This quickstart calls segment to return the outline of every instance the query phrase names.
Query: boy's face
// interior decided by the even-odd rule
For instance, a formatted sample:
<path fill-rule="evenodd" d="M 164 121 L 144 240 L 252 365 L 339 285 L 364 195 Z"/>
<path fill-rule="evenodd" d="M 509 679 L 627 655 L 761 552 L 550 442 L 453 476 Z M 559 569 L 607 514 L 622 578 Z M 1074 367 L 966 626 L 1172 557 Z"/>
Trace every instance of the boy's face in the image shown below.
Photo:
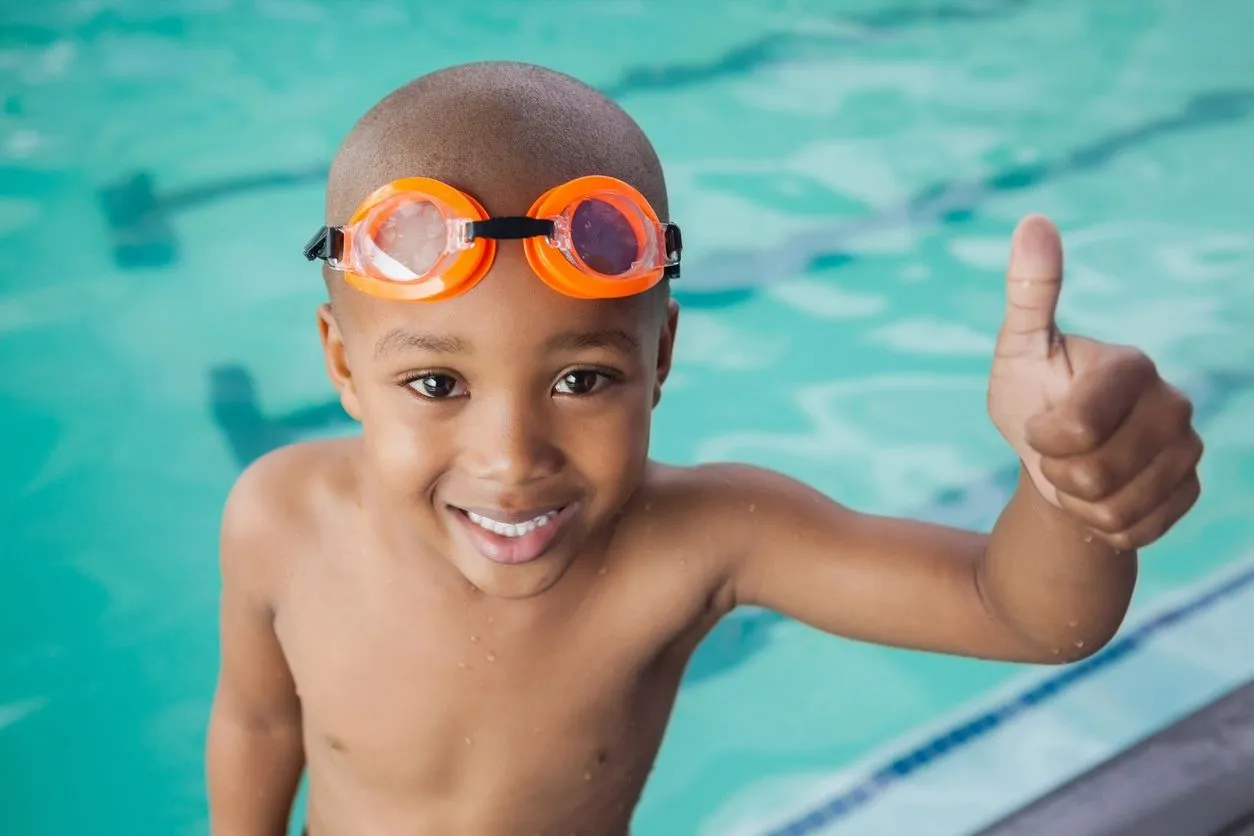
<path fill-rule="evenodd" d="M 392 513 L 413 514 L 401 527 L 447 558 L 470 582 L 488 594 L 515 598 L 535 595 L 555 584 L 590 538 L 603 534 L 642 479 L 648 452 L 651 413 L 669 369 L 677 315 L 673 301 L 665 309 L 652 293 L 621 300 L 591 301 L 569 298 L 550 289 L 530 270 L 518 241 L 502 241 L 493 268 L 478 285 L 460 296 L 437 302 L 399 302 L 374 299 L 342 286 L 336 321 L 325 306 L 319 316 L 328 369 L 348 412 L 361 421 L 369 465 Z"/>

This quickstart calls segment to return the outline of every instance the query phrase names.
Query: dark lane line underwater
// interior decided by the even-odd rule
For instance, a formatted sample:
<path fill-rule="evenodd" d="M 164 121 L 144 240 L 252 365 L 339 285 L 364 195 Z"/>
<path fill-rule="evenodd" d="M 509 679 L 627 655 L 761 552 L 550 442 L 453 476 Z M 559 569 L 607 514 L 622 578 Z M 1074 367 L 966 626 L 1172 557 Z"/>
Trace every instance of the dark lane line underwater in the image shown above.
<path fill-rule="evenodd" d="M 355 423 L 341 408 L 337 400 L 269 418 L 261 409 L 250 373 L 242 366 L 225 366 L 210 371 L 210 406 L 212 414 L 240 469 L 272 449 L 313 436 L 347 433 Z M 788 619 L 771 611 L 747 608 L 736 611 L 719 622 L 698 648 L 685 671 L 684 684 L 690 684 L 722 675 L 770 645 L 775 628 Z M 1017 461 L 989 473 L 982 479 L 938 492 L 926 504 L 909 512 L 908 516 L 955 526 L 987 529 L 1008 500 L 1018 480 L 1019 468 Z M 1203 427 L 1220 414 L 1232 399 L 1254 388 L 1254 365 L 1249 372 L 1204 371 L 1182 387 L 1194 401 L 1197 425 Z"/>
<path fill-rule="evenodd" d="M 48 47 L 68 37 L 80 42 L 93 42 L 106 35 L 120 34 L 178 38 L 186 37 L 188 17 L 184 15 L 145 17 L 130 17 L 114 9 L 100 9 L 78 26 L 54 27 L 16 22 L 0 23 L 0 47 Z M 622 87 L 616 96 L 657 88 L 672 89 L 689 82 L 688 78 L 694 76 L 700 81 L 718 80 L 728 74 L 747 71 L 789 59 L 788 46 L 819 39 L 830 44 L 835 36 L 812 36 L 783 33 L 762 40 L 780 44 L 780 51 L 752 49 L 752 45 L 732 51 L 731 55 L 746 54 L 739 62 L 721 59 L 706 65 L 680 65 L 655 69 L 629 70 L 615 88 Z M 841 23 L 871 34 L 935 24 L 973 22 L 1003 17 L 1030 5 L 1036 0 L 976 0 L 972 2 L 926 8 L 905 6 L 840 17 Z M 695 73 L 696 66 L 724 68 L 722 72 Z M 840 38 L 841 43 L 852 39 L 846 35 Z M 658 83 L 657 78 L 668 79 Z"/>
<path fill-rule="evenodd" d="M 984 178 L 942 180 L 924 187 L 902 204 L 858 219 L 834 221 L 831 225 L 806 230 L 769 249 L 745 250 L 725 249 L 689 263 L 674 289 L 676 298 L 687 307 L 698 309 L 722 308 L 747 302 L 775 277 L 845 267 L 859 258 L 849 250 L 859 237 L 899 228 L 919 229 L 933 224 L 955 229 L 975 219 L 981 206 L 996 196 L 1026 190 L 1069 175 L 1085 172 L 1109 163 L 1116 155 L 1169 135 L 1243 120 L 1254 115 L 1254 87 L 1207 91 L 1195 95 L 1177 112 L 1135 125 L 1080 146 L 1050 161 L 1011 166 Z M 178 259 L 178 244 L 172 220 L 177 210 L 257 189 L 287 187 L 323 182 L 326 167 L 321 164 L 302 169 L 245 176 L 158 196 L 152 173 L 140 172 L 101 191 L 102 206 L 113 237 L 113 256 L 118 266 L 129 269 L 166 266 Z"/>
<path fill-rule="evenodd" d="M 933 224 L 956 229 L 975 219 L 981 206 L 998 195 L 1026 190 L 1071 175 L 1087 172 L 1110 163 L 1117 155 L 1169 135 L 1247 119 L 1254 115 L 1254 88 L 1219 89 L 1196 94 L 1176 113 L 1150 120 L 1087 143 L 1053 160 L 1007 167 L 985 178 L 940 181 L 927 186 L 898 206 L 851 221 L 843 221 L 801 232 L 768 249 L 723 249 L 685 265 L 685 276 L 674 285 L 678 297 L 688 274 L 696 275 L 701 283 L 696 293 L 684 298 L 696 307 L 715 307 L 716 298 L 725 303 L 749 298 L 773 276 L 800 275 L 810 271 L 837 268 L 853 263 L 859 257 L 845 249 L 862 237 L 904 227 L 918 231 Z"/>
<path fill-rule="evenodd" d="M 1007 17 L 1033 4 L 1035 0 L 991 0 L 992 1 L 930 7 L 904 6 L 841 16 L 831 22 L 832 30 L 811 32 L 775 32 L 735 47 L 719 56 L 703 63 L 648 65 L 627 70 L 617 82 L 600 89 L 616 100 L 647 92 L 672 92 L 684 88 L 742 77 L 762 69 L 832 55 L 833 48 L 883 39 L 909 30 L 947 24 L 982 22 Z"/>
<path fill-rule="evenodd" d="M 836 18 L 831 31 L 814 33 L 778 32 L 739 46 L 704 64 L 652 65 L 628 69 L 619 80 L 601 89 L 617 101 L 642 93 L 676 90 L 745 75 L 762 68 L 832 54 L 833 48 L 884 37 L 933 24 L 977 22 L 1002 17 L 1027 7 L 1033 0 L 993 0 L 924 8 L 905 6 Z M 268 172 L 234 177 L 159 195 L 156 174 L 141 169 L 99 190 L 100 205 L 114 241 L 113 258 L 122 269 L 158 268 L 179 261 L 178 240 L 172 217 L 182 209 L 255 191 L 323 183 L 329 165 L 321 163 L 285 171 Z M 140 31 L 159 36 L 179 37 L 184 26 L 181 18 L 160 18 L 132 23 L 116 13 L 98 14 L 70 33 L 77 40 L 91 40 L 111 31 Z M 0 27 L 0 44 L 45 45 L 65 36 L 65 32 L 47 27 L 12 24 Z M 13 96 L 5 98 L 5 108 L 21 108 L 20 98 Z"/>

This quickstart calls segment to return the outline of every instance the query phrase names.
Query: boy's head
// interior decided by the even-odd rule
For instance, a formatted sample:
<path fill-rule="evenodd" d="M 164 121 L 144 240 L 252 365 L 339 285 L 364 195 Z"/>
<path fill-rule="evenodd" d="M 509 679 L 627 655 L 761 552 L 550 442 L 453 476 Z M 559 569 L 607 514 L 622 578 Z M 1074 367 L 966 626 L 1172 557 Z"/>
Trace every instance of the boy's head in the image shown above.
<path fill-rule="evenodd" d="M 670 367 L 677 312 L 664 279 L 640 293 L 619 298 L 576 298 L 542 281 L 520 239 L 497 240 L 489 272 L 465 291 L 434 301 L 411 301 L 363 291 L 355 273 L 323 268 L 331 301 L 318 312 L 328 372 L 347 411 L 362 422 L 372 493 L 401 536 L 412 537 L 446 556 L 466 578 L 489 594 L 523 598 L 546 590 L 563 575 L 581 549 L 611 531 L 611 523 L 640 482 L 646 465 L 651 415 Z M 630 116 L 600 93 L 568 76 L 526 64 L 488 63 L 459 66 L 422 77 L 387 96 L 353 127 L 332 164 L 327 190 L 326 225 L 342 228 L 378 189 L 405 178 L 430 178 L 477 201 L 490 218 L 521 217 L 550 189 L 588 175 L 614 178 L 637 192 L 664 225 L 670 218 L 661 166 L 648 139 Z M 395 234 L 397 245 L 430 249 L 437 235 Z M 381 221 L 379 236 L 398 228 Z M 410 204 L 396 213 L 425 211 Z"/>

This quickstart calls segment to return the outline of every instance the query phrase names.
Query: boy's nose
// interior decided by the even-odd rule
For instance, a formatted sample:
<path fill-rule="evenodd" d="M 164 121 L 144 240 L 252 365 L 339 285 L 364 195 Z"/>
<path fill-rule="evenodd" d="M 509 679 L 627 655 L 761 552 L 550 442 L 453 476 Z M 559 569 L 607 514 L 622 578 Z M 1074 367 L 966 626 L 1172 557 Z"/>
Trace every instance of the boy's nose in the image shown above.
<path fill-rule="evenodd" d="M 462 447 L 466 470 L 474 478 L 506 485 L 519 485 L 542 480 L 555 474 L 562 466 L 562 454 L 553 442 L 547 422 L 540 411 L 517 405 L 498 405 L 489 409 L 475 422 Z"/>

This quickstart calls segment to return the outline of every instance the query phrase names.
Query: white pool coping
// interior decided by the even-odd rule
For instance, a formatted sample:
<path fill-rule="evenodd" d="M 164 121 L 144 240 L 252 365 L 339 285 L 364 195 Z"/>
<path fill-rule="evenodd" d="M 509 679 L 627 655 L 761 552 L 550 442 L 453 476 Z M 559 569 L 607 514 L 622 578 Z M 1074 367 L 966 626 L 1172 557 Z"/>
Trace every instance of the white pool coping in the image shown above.
<path fill-rule="evenodd" d="M 970 836 L 1194 711 L 1254 679 L 1254 556 L 1234 563 L 1186 589 L 1159 598 L 1133 616 L 1113 642 L 1099 654 L 1073 666 L 1035 670 L 984 699 L 884 747 L 858 763 L 818 781 L 805 779 L 814 789 L 801 801 L 743 815 L 731 831 L 738 836 L 899 836 L 915 832 L 929 836 Z M 1124 795 L 1143 788 L 1124 782 Z M 1122 799 L 1112 796 L 1103 802 L 1115 806 Z"/>

